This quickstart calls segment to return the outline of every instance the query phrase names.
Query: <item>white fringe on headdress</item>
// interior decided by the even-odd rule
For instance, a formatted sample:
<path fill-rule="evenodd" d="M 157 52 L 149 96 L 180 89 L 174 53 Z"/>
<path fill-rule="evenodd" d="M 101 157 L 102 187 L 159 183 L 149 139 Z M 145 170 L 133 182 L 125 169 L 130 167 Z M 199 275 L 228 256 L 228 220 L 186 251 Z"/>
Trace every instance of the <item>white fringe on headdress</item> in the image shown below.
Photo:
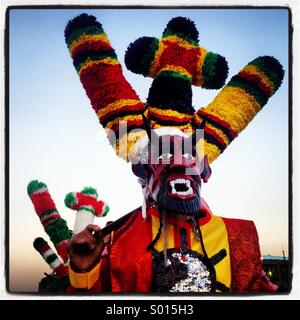
<path fill-rule="evenodd" d="M 188 136 L 186 133 L 177 128 L 169 127 L 162 127 L 164 128 L 160 128 L 154 129 L 154 132 L 159 136 L 169 135 L 174 136 L 179 136 L 187 138 Z M 138 139 L 134 146 L 135 148 L 135 153 L 136 155 L 140 155 L 142 150 L 148 145 L 149 141 L 147 134 L 145 134 L 145 135 Z"/>
<path fill-rule="evenodd" d="M 147 184 L 145 180 L 141 178 L 138 178 L 138 181 L 140 184 L 141 185 L 144 198 L 143 197 L 142 212 L 142 216 L 144 220 L 146 219 L 147 215 L 147 206 L 146 202 L 149 195 L 149 189 Z"/>

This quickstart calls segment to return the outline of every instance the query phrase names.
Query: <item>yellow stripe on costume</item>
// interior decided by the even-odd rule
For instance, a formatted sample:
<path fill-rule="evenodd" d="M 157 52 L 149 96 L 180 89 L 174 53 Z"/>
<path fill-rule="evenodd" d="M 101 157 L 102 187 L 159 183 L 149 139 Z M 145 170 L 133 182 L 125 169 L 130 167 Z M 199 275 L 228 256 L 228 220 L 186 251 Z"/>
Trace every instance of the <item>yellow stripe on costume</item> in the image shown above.
<path fill-rule="evenodd" d="M 243 89 L 238 87 L 234 87 L 226 86 L 216 97 L 209 105 L 204 108 L 204 111 L 213 115 L 215 115 L 222 120 L 226 121 L 230 126 L 234 132 L 240 133 L 249 123 L 261 108 L 259 103 L 255 99 L 253 96 L 248 93 Z"/>
<path fill-rule="evenodd" d="M 99 118 L 106 114 L 116 110 L 122 109 L 125 106 L 130 106 L 135 105 L 141 103 L 141 101 L 140 100 L 128 99 L 118 99 L 120 100 L 116 100 L 116 101 L 109 104 L 103 108 L 102 108 L 98 111 L 97 115 Z"/>
<path fill-rule="evenodd" d="M 82 71 L 88 68 L 94 67 L 96 65 L 102 64 L 106 64 L 115 65 L 120 64 L 116 59 L 108 58 L 109 57 L 98 60 L 93 60 L 87 59 L 83 66 L 80 69 L 78 73 L 80 75 Z"/>
<path fill-rule="evenodd" d="M 192 118 L 192 115 L 188 115 L 171 109 L 161 109 L 149 106 L 148 108 L 150 115 L 153 114 L 158 116 L 169 116 L 174 117 L 179 119 L 183 119 L 187 118 L 187 120 Z"/>
<path fill-rule="evenodd" d="M 197 68 L 197 72 L 195 73 L 196 77 L 196 78 L 193 83 L 196 86 L 201 86 L 203 85 L 202 68 L 205 58 L 208 52 L 205 48 L 201 47 L 200 49 L 201 53 L 199 59 L 198 58 Z"/>
<path fill-rule="evenodd" d="M 253 74 L 259 77 L 262 83 L 266 85 L 267 87 L 271 89 L 272 93 L 274 93 L 275 89 L 274 83 L 270 80 L 270 78 L 266 76 L 263 72 L 264 71 L 259 70 L 256 66 L 252 65 L 248 65 L 240 71 L 245 71 L 250 72 L 248 73 Z"/>
<path fill-rule="evenodd" d="M 220 250 L 225 249 L 227 254 L 221 261 L 214 266 L 216 271 L 216 276 L 217 280 L 225 285 L 230 288 L 231 284 L 231 273 L 230 254 L 228 238 L 227 231 L 225 224 L 222 218 L 217 216 L 213 215 L 210 221 L 206 224 L 200 227 L 201 229 L 205 249 L 209 258 L 210 258 L 219 252 Z M 202 251 L 201 245 L 199 240 L 191 239 L 192 249 L 193 250 L 201 253 Z"/>
<path fill-rule="evenodd" d="M 72 57 L 73 57 L 73 53 L 76 48 L 86 42 L 91 42 L 102 41 L 110 45 L 109 39 L 105 33 L 101 34 L 89 35 L 84 34 L 77 38 L 70 44 L 69 49 L 70 52 Z"/>
<path fill-rule="evenodd" d="M 226 256 L 214 266 L 216 271 L 216 280 L 226 285 L 229 289 L 231 285 L 231 273 L 230 254 L 227 230 L 224 222 L 222 218 L 217 216 L 212 215 L 211 220 L 206 224 L 200 227 L 201 229 L 205 249 L 209 258 L 220 252 L 222 249 L 226 249 Z M 167 223 L 166 231 L 167 245 L 167 249 L 171 249 L 175 247 L 174 236 L 174 225 Z M 204 254 L 201 245 L 200 239 L 196 238 L 195 233 L 191 231 L 190 236 L 191 250 L 192 250 L 202 255 Z M 159 218 L 151 214 L 152 224 L 152 240 L 156 237 L 160 224 Z M 154 246 L 158 252 L 162 252 L 164 249 L 164 238 L 163 231 Z"/>
<path fill-rule="evenodd" d="M 166 230 L 167 232 L 166 239 L 167 237 L 167 249 L 171 249 L 174 248 L 175 244 L 174 243 L 174 226 L 170 224 L 167 224 Z M 154 239 L 159 229 L 160 221 L 159 223 L 159 218 L 153 215 L 151 215 L 152 221 L 152 240 Z M 158 240 L 155 244 L 154 247 L 158 252 L 162 252 L 164 249 L 164 237 L 163 232 L 162 232 L 159 239 Z"/>

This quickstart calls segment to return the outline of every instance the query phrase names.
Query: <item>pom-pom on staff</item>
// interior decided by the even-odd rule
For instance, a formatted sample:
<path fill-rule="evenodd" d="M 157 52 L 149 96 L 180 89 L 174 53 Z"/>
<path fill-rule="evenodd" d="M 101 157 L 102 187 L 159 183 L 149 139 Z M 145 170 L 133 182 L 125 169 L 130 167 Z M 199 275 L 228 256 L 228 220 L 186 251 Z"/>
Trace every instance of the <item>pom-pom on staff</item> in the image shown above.
<path fill-rule="evenodd" d="M 104 202 L 100 200 L 97 200 L 98 196 L 96 189 L 90 187 L 86 187 L 80 192 L 71 192 L 67 194 L 64 201 L 66 206 L 71 209 L 76 210 L 76 215 L 75 224 L 73 230 L 74 234 L 78 233 L 84 229 L 88 225 L 93 223 L 95 217 L 104 217 L 108 214 L 109 209 L 108 205 Z"/>

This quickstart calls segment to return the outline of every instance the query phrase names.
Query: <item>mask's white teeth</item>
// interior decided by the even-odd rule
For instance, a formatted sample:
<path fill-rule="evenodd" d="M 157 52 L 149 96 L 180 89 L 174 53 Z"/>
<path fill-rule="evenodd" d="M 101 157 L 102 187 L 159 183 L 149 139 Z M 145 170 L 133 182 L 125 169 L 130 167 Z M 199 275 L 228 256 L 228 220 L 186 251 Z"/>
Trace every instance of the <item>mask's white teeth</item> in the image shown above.
<path fill-rule="evenodd" d="M 193 190 L 190 186 L 187 192 L 187 194 L 193 194 Z"/>
<path fill-rule="evenodd" d="M 175 195 L 180 195 L 182 196 L 189 195 L 193 194 L 193 188 L 191 186 L 191 181 L 187 179 L 180 179 L 179 178 L 169 181 L 171 188 L 171 193 Z M 187 188 L 187 190 L 185 191 L 176 191 L 176 187 L 175 189 L 176 184 L 185 184 Z"/>

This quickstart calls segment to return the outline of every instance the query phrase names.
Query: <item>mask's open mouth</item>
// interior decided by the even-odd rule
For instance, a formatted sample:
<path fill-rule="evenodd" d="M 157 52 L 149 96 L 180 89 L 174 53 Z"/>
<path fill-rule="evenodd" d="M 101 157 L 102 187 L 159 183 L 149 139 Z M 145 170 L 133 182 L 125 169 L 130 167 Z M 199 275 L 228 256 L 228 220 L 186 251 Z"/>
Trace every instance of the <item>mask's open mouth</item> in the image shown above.
<path fill-rule="evenodd" d="M 194 197 L 195 193 L 194 188 L 194 182 L 188 179 L 184 178 L 174 178 L 172 179 L 168 179 L 169 196 L 173 196 L 178 197 L 184 199 L 188 199 Z"/>

